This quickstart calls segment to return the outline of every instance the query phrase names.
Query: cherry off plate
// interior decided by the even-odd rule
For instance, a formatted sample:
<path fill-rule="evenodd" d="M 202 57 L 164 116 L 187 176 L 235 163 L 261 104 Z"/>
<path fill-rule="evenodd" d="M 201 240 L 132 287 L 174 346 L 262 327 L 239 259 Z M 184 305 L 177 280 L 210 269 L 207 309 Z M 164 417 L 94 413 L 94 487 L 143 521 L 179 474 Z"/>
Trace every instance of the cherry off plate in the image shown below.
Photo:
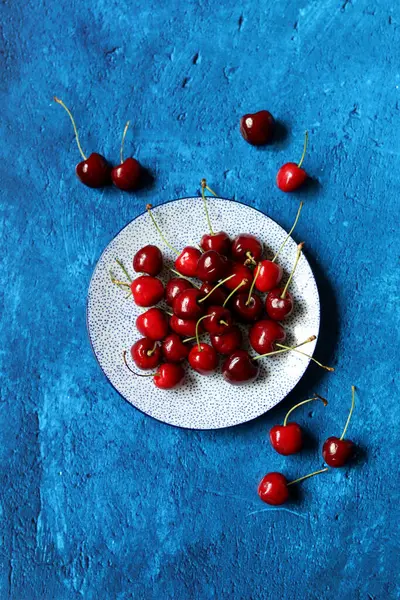
<path fill-rule="evenodd" d="M 173 274 L 168 270 L 177 256 L 164 245 L 147 212 L 140 215 L 123 228 L 109 244 L 99 259 L 90 283 L 87 304 L 87 323 L 90 341 L 99 365 L 114 388 L 130 403 L 144 413 L 170 425 L 193 429 L 217 429 L 244 423 L 261 415 L 283 400 L 302 377 L 310 361 L 306 357 L 290 352 L 261 360 L 260 377 L 253 383 L 242 386 L 233 386 L 224 380 L 220 371 L 209 377 L 198 375 L 186 365 L 186 380 L 179 389 L 166 391 L 157 389 L 151 377 L 146 378 L 133 376 L 123 363 L 122 355 L 124 350 L 129 350 L 133 343 L 141 337 L 135 326 L 136 317 L 145 310 L 136 306 L 131 296 L 126 300 L 126 292 L 110 282 L 110 268 L 118 277 L 125 278 L 115 261 L 119 258 L 134 278 L 132 258 L 139 249 L 148 244 L 158 245 L 164 256 L 164 268 L 159 277 L 165 283 Z M 211 220 L 216 231 L 224 229 L 231 237 L 244 232 L 256 235 L 265 245 L 265 256 L 270 258 L 280 246 L 287 234 L 277 223 L 259 211 L 239 202 L 218 198 L 209 198 L 208 203 Z M 308 262 L 303 254 L 290 286 L 296 304 L 293 314 L 285 323 L 288 344 L 300 343 L 312 335 L 318 336 L 320 320 L 320 305 L 316 283 Z M 202 199 L 197 197 L 174 200 L 153 208 L 153 213 L 167 239 L 178 249 L 197 243 L 208 229 Z M 284 270 L 284 283 L 295 260 L 297 245 L 291 237 L 278 259 Z M 316 345 L 316 340 L 304 346 L 302 350 L 312 355 Z M 243 347 L 248 349 L 247 340 Z M 294 206 L 293 219 L 296 211 Z"/>

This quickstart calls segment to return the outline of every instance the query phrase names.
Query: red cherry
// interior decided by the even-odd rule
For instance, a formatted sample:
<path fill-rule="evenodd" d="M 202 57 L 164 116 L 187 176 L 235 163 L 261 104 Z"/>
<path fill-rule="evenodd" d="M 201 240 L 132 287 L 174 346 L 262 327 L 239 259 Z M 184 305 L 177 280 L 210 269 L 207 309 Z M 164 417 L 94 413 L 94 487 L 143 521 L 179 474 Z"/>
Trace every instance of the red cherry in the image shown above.
<path fill-rule="evenodd" d="M 200 258 L 201 254 L 200 250 L 196 248 L 191 246 L 186 246 L 178 256 L 178 257 L 175 261 L 175 268 L 179 273 L 188 277 L 195 277 L 197 273 L 197 265 Z"/>
<path fill-rule="evenodd" d="M 152 340 L 146 338 L 142 338 L 135 343 L 131 348 L 131 356 L 137 367 L 143 370 L 153 369 L 159 365 L 161 358 L 161 349 L 159 345 Z"/>
<path fill-rule="evenodd" d="M 255 380 L 259 373 L 259 367 L 258 363 L 254 361 L 245 350 L 237 350 L 228 357 L 223 364 L 222 369 L 222 373 L 225 380 L 234 385 L 241 385 L 249 383 Z"/>
<path fill-rule="evenodd" d="M 83 159 L 76 167 L 76 174 L 82 183 L 91 188 L 99 188 L 111 183 L 111 168 L 105 158 L 101 155 L 97 153 L 93 153 L 87 158 L 83 152 L 80 143 L 78 133 L 74 119 L 70 111 L 62 101 L 56 97 L 53 99 L 65 109 L 70 119 L 73 126 L 76 140 L 79 151 Z"/>
<path fill-rule="evenodd" d="M 269 260 L 264 260 L 259 263 L 257 268 L 255 282 L 255 286 L 257 290 L 263 293 L 267 292 L 278 286 L 282 278 L 283 270 L 281 266 L 274 262 Z"/>
<path fill-rule="evenodd" d="M 185 376 L 185 372 L 183 368 L 180 364 L 174 363 L 162 363 L 158 368 L 153 378 L 155 386 L 161 389 L 172 389 L 178 387 L 182 382 Z"/>
<path fill-rule="evenodd" d="M 192 288 L 194 286 L 186 279 L 181 278 L 175 277 L 177 278 L 171 278 L 167 283 L 165 287 L 165 300 L 168 305 L 172 306 L 174 299 L 184 290 Z"/>
<path fill-rule="evenodd" d="M 140 333 L 146 337 L 156 341 L 161 340 L 168 334 L 168 320 L 166 314 L 158 308 L 153 307 L 148 310 L 137 317 L 136 322 L 136 326 Z"/>
<path fill-rule="evenodd" d="M 161 281 L 154 277 L 148 275 L 144 275 L 135 279 L 130 285 L 134 301 L 138 306 L 147 307 L 157 304 L 164 296 L 164 287 Z"/>
<path fill-rule="evenodd" d="M 290 316 L 293 311 L 294 303 L 293 298 L 290 292 L 286 292 L 284 299 L 282 296 L 284 290 L 281 288 L 277 288 L 277 289 L 270 291 L 267 296 L 265 305 L 268 316 L 272 319 L 278 321 L 283 320 Z"/>
<path fill-rule="evenodd" d="M 249 143 L 256 146 L 268 144 L 273 139 L 275 128 L 275 121 L 271 113 L 265 110 L 254 113 L 245 114 L 240 120 L 240 132 L 244 139 Z"/>
<path fill-rule="evenodd" d="M 303 152 L 300 162 L 298 164 L 291 162 L 285 164 L 279 169 L 276 180 L 278 188 L 285 192 L 292 192 L 302 186 L 308 177 L 308 176 L 305 170 L 301 168 L 306 152 L 308 140 L 308 132 L 306 132 L 305 136 Z"/>
<path fill-rule="evenodd" d="M 204 301 L 205 306 L 216 305 L 220 305 L 224 304 L 225 300 L 227 299 L 227 295 L 225 291 L 220 287 L 215 288 L 212 284 L 206 282 L 202 284 L 200 289 L 204 296 L 211 294 Z"/>
<path fill-rule="evenodd" d="M 202 305 L 199 301 L 203 296 L 201 290 L 194 288 L 183 290 L 174 300 L 173 303 L 173 311 L 176 316 L 182 319 L 197 319 L 204 314 L 204 309 Z"/>
<path fill-rule="evenodd" d="M 289 498 L 288 482 L 285 476 L 278 472 L 270 472 L 263 477 L 258 487 L 258 494 L 262 501 L 270 505 L 283 505 Z"/>
<path fill-rule="evenodd" d="M 223 278 L 226 274 L 228 267 L 227 259 L 214 250 L 210 250 L 202 254 L 199 259 L 197 265 L 197 270 L 196 275 L 200 280 L 213 283 Z"/>
<path fill-rule="evenodd" d="M 210 340 L 214 348 L 219 354 L 228 355 L 232 354 L 235 350 L 239 349 L 242 341 L 242 335 L 240 330 L 237 326 L 233 326 L 229 331 L 220 335 L 210 334 Z"/>
<path fill-rule="evenodd" d="M 214 305 L 209 307 L 205 316 L 203 324 L 204 328 L 208 333 L 217 335 L 221 335 L 229 331 L 233 326 L 233 321 L 231 313 L 228 309 L 221 306 Z"/>
<path fill-rule="evenodd" d="M 223 255 L 228 255 L 230 251 L 231 245 L 231 241 L 227 233 L 222 231 L 217 233 L 209 234 L 204 234 L 201 239 L 200 246 L 205 252 L 211 250 L 215 251 Z"/>
<path fill-rule="evenodd" d="M 262 243 L 254 235 L 248 234 L 240 234 L 233 239 L 231 252 L 234 260 L 246 264 L 253 264 L 260 259 L 263 251 Z"/>
<path fill-rule="evenodd" d="M 239 320 L 242 322 L 248 323 L 256 321 L 261 315 L 263 308 L 263 303 L 260 297 L 256 294 L 252 293 L 249 298 L 249 293 L 244 292 L 242 293 L 238 293 L 233 299 L 232 304 L 232 308 Z"/>
<path fill-rule="evenodd" d="M 266 354 L 275 350 L 275 343 L 278 342 L 283 343 L 287 337 L 284 329 L 280 324 L 267 319 L 256 322 L 251 328 L 249 332 L 249 342 L 253 349 L 260 354 Z"/>
<path fill-rule="evenodd" d="M 154 245 L 147 245 L 142 248 L 134 255 L 133 262 L 133 269 L 137 272 L 145 273 L 149 275 L 154 276 L 158 275 L 161 271 L 163 266 L 163 259 L 162 254 L 158 247 Z"/>
<path fill-rule="evenodd" d="M 178 334 L 172 333 L 166 337 L 163 341 L 162 346 L 162 352 L 164 357 L 167 362 L 181 362 L 185 360 L 188 356 L 190 348 L 187 344 L 183 343 L 181 339 Z"/>
<path fill-rule="evenodd" d="M 195 344 L 190 351 L 188 359 L 189 363 L 194 370 L 203 375 L 210 375 L 214 373 L 218 365 L 218 357 L 216 352 L 213 347 L 205 343 Z"/>
<path fill-rule="evenodd" d="M 242 264 L 234 262 L 229 263 L 227 276 L 233 276 L 226 280 L 224 286 L 228 289 L 232 291 L 236 289 L 241 283 L 243 281 L 245 282 L 241 288 L 240 288 L 242 292 L 250 289 L 251 283 L 253 280 L 253 274 L 251 270 L 247 267 Z"/>
<path fill-rule="evenodd" d="M 174 314 L 170 319 L 170 328 L 179 335 L 186 338 L 195 337 L 196 335 L 196 326 L 197 322 L 196 320 L 184 319 L 179 318 Z M 199 324 L 199 329 L 202 330 L 202 323 Z"/>
<path fill-rule="evenodd" d="M 342 434 L 340 438 L 336 437 L 329 437 L 323 445 L 322 455 L 326 463 L 331 467 L 338 468 L 344 466 L 353 456 L 355 449 L 355 445 L 352 441 L 344 439 L 346 433 L 349 425 L 354 408 L 355 400 L 355 387 L 352 385 L 352 399 L 350 411 Z"/>
<path fill-rule="evenodd" d="M 141 165 L 136 159 L 129 157 L 120 164 L 112 169 L 111 176 L 114 185 L 120 189 L 126 191 L 136 190 L 140 186 L 141 172 Z"/>

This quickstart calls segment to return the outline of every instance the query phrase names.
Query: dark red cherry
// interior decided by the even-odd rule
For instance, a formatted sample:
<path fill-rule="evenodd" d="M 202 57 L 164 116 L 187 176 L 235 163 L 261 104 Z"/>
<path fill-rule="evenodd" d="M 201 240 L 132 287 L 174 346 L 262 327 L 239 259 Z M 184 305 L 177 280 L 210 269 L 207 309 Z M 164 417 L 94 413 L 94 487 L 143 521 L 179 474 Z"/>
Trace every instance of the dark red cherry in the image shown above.
<path fill-rule="evenodd" d="M 164 296 L 164 287 L 161 281 L 154 277 L 148 275 L 144 275 L 135 279 L 130 285 L 134 301 L 138 306 L 145 307 L 153 306 L 154 305 L 161 301 Z"/>
<path fill-rule="evenodd" d="M 171 316 L 169 325 L 172 330 L 179 335 L 186 338 L 195 337 L 196 335 L 196 320 L 178 318 L 176 315 Z M 203 331 L 202 323 L 200 323 L 198 327 L 199 331 Z"/>
<path fill-rule="evenodd" d="M 231 253 L 235 261 L 245 264 L 253 264 L 261 258 L 263 248 L 261 242 L 254 235 L 248 234 L 240 234 L 233 239 Z"/>
<path fill-rule="evenodd" d="M 296 422 L 290 422 L 285 425 L 277 425 L 271 428 L 270 433 L 270 440 L 273 447 L 278 453 L 285 456 L 294 454 L 300 451 L 303 445 L 303 437 L 301 428 Z"/>
<path fill-rule="evenodd" d="M 172 306 L 174 299 L 184 290 L 192 288 L 194 286 L 188 280 L 182 278 L 176 277 L 170 279 L 167 283 L 165 287 L 165 300 L 168 305 Z"/>
<path fill-rule="evenodd" d="M 203 315 L 204 311 L 203 305 L 198 302 L 203 296 L 202 291 L 196 288 L 191 288 L 183 291 L 175 298 L 172 305 L 174 314 L 178 317 L 184 319 L 199 319 L 199 317 Z"/>
<path fill-rule="evenodd" d="M 168 320 L 166 314 L 158 308 L 153 307 L 148 310 L 137 317 L 136 322 L 136 327 L 142 335 L 155 341 L 162 340 L 168 333 Z"/>
<path fill-rule="evenodd" d="M 253 274 L 251 270 L 247 267 L 242 264 L 230 261 L 228 268 L 227 275 L 235 275 L 225 282 L 224 286 L 231 291 L 237 288 L 237 287 L 242 281 L 246 282 L 240 288 L 241 293 L 242 292 L 250 289 L 253 278 Z"/>
<path fill-rule="evenodd" d="M 258 362 L 253 360 L 245 350 L 237 350 L 228 357 L 223 364 L 222 369 L 222 373 L 225 380 L 234 385 L 241 385 L 249 383 L 253 381 L 257 378 L 259 371 L 259 367 Z"/>
<path fill-rule="evenodd" d="M 148 338 L 142 338 L 135 343 L 131 348 L 131 356 L 137 367 L 144 370 L 153 369 L 158 366 L 161 360 L 161 349 L 157 342 Z"/>
<path fill-rule="evenodd" d="M 213 347 L 206 343 L 195 344 L 190 351 L 188 359 L 189 363 L 194 370 L 203 375 L 210 375 L 214 373 L 218 365 L 218 357 L 216 352 Z"/>
<path fill-rule="evenodd" d="M 162 343 L 162 353 L 166 362 L 181 362 L 185 360 L 188 356 L 190 348 L 187 344 L 183 343 L 181 339 L 178 334 L 172 333 L 165 338 Z"/>
<path fill-rule="evenodd" d="M 263 310 L 263 303 L 260 297 L 256 294 L 252 293 L 249 300 L 249 293 L 243 292 L 234 296 L 231 304 L 234 312 L 237 317 L 241 322 L 248 323 L 256 321 L 260 316 Z"/>
<path fill-rule="evenodd" d="M 255 282 L 255 286 L 257 290 L 263 293 L 267 292 L 277 287 L 282 279 L 283 271 L 282 267 L 276 263 L 269 260 L 262 260 L 257 267 L 257 277 Z"/>
<path fill-rule="evenodd" d="M 293 311 L 294 303 L 291 293 L 286 291 L 285 297 L 283 298 L 281 297 L 283 293 L 283 288 L 276 288 L 268 293 L 265 305 L 267 313 L 270 319 L 277 320 L 283 320 L 291 315 Z"/>
<path fill-rule="evenodd" d="M 112 169 L 111 173 L 111 177 L 115 186 L 124 191 L 132 191 L 137 189 L 140 187 L 141 179 L 141 164 L 135 159 L 131 157 L 125 160 L 120 164 Z"/>
<path fill-rule="evenodd" d="M 134 255 L 133 262 L 133 269 L 137 272 L 145 273 L 149 275 L 154 276 L 158 275 L 161 271 L 163 266 L 163 259 L 162 254 L 160 250 L 157 246 L 153 245 L 147 245 L 142 248 Z"/>
<path fill-rule="evenodd" d="M 260 354 L 264 354 L 275 351 L 275 342 L 283 343 L 286 338 L 286 334 L 284 328 L 278 323 L 274 321 L 265 319 L 257 322 L 252 326 L 249 332 L 249 341 L 253 349 Z"/>
<path fill-rule="evenodd" d="M 233 326 L 229 331 L 220 335 L 210 335 L 210 340 L 214 348 L 219 354 L 228 355 L 232 354 L 235 350 L 239 349 L 242 342 L 242 335 L 240 330 L 237 326 Z"/>
<path fill-rule="evenodd" d="M 262 501 L 270 505 L 283 505 L 289 498 L 288 481 L 284 475 L 278 472 L 270 472 L 263 477 L 258 487 L 258 494 Z"/>
<path fill-rule="evenodd" d="M 91 188 L 100 188 L 110 184 L 111 182 L 111 167 L 103 156 L 97 153 L 93 153 L 87 158 L 76 165 L 76 174 L 82 183 Z"/>
<path fill-rule="evenodd" d="M 332 436 L 327 439 L 324 443 L 322 453 L 325 463 L 331 467 L 338 468 L 344 466 L 353 456 L 355 449 L 355 444 L 351 441 Z"/>
<path fill-rule="evenodd" d="M 225 300 L 226 300 L 227 296 L 226 292 L 221 287 L 216 288 L 204 302 L 205 306 L 216 305 L 220 305 L 224 304 Z M 200 289 L 204 296 L 204 297 L 210 293 L 215 286 L 213 284 L 205 282 L 201 285 Z"/>
<path fill-rule="evenodd" d="M 188 246 L 184 248 L 175 261 L 175 269 L 180 273 L 188 277 L 195 277 L 197 272 L 197 264 L 201 255 L 200 250 L 192 246 Z"/>
<path fill-rule="evenodd" d="M 308 177 L 308 176 L 305 170 L 301 168 L 306 152 L 308 140 L 308 133 L 306 130 L 305 135 L 303 153 L 301 158 L 298 164 L 291 162 L 285 164 L 279 169 L 276 180 L 278 188 L 285 192 L 292 192 L 302 186 Z"/>
<path fill-rule="evenodd" d="M 240 132 L 244 139 L 249 143 L 256 146 L 264 145 L 272 141 L 275 129 L 275 121 L 271 113 L 265 110 L 254 113 L 249 113 L 240 118 Z"/>
<path fill-rule="evenodd" d="M 196 275 L 200 280 L 212 283 L 224 278 L 228 268 L 228 264 L 226 258 L 214 250 L 210 250 L 203 253 L 200 257 L 197 264 L 197 271 Z"/>
<path fill-rule="evenodd" d="M 228 309 L 217 305 L 208 307 L 207 312 L 208 317 L 203 320 L 203 324 L 204 328 L 208 333 L 216 335 L 221 335 L 229 331 L 233 326 L 233 321 L 231 313 Z"/>
<path fill-rule="evenodd" d="M 158 368 L 155 374 L 153 379 L 156 386 L 161 389 L 173 389 L 179 386 L 182 382 L 185 376 L 185 372 L 183 368 L 180 364 L 174 363 L 162 363 Z"/>
<path fill-rule="evenodd" d="M 230 251 L 231 245 L 231 241 L 227 233 L 221 231 L 213 234 L 206 234 L 201 238 L 200 245 L 202 249 L 206 252 L 210 250 L 216 251 L 220 254 L 224 255 L 228 255 Z"/>

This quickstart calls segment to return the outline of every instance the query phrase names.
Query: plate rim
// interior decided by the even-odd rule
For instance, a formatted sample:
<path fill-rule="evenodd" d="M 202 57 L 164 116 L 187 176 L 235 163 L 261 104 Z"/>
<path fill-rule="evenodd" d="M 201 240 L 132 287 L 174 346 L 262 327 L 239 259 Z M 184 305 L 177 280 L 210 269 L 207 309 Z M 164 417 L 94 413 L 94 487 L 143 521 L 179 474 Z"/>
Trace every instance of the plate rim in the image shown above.
<path fill-rule="evenodd" d="M 94 269 L 91 275 L 87 291 L 85 317 L 87 333 L 91 349 L 97 364 L 107 381 L 115 392 L 130 406 L 138 411 L 142 414 L 164 425 L 174 428 L 190 431 L 217 431 L 240 426 L 249 423 L 258 419 L 280 404 L 295 388 L 299 383 L 305 374 L 311 362 L 310 357 L 307 361 L 307 365 L 303 373 L 294 385 L 284 397 L 276 405 L 259 415 L 235 424 L 225 425 L 221 427 L 213 428 L 201 428 L 189 427 L 182 425 L 178 425 L 166 422 L 148 413 L 134 405 L 116 388 L 104 370 L 99 361 L 96 354 L 90 333 L 89 324 L 89 293 L 99 262 L 109 246 L 117 237 L 120 233 L 140 217 L 146 214 L 147 210 L 145 209 L 119 229 L 109 241 L 98 258 Z M 212 200 L 220 200 L 242 205 L 248 208 L 252 209 L 266 217 L 276 224 L 287 234 L 284 228 L 274 219 L 265 213 L 260 209 L 238 200 L 216 196 Z M 321 309 L 320 296 L 316 279 L 313 271 L 307 257 L 303 253 L 303 257 L 307 264 L 313 276 L 317 292 L 318 302 L 318 328 L 316 332 L 316 343 L 313 351 L 311 357 L 313 356 L 318 342 L 321 322 Z M 167 200 L 156 205 L 151 205 L 154 209 L 168 204 L 182 200 L 188 200 L 195 197 L 201 199 L 201 196 L 185 196 Z"/>

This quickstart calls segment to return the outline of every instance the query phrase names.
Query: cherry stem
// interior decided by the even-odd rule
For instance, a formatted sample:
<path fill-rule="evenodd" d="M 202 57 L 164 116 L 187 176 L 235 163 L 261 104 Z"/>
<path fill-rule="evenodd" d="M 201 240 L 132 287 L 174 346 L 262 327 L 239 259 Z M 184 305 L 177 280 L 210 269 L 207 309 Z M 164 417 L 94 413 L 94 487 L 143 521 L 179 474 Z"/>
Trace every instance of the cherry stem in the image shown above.
<path fill-rule="evenodd" d="M 151 350 L 147 351 L 147 356 L 149 356 L 149 357 L 153 355 L 158 346 L 158 344 L 159 343 L 155 342 L 153 348 Z"/>
<path fill-rule="evenodd" d="M 292 485 L 300 482 L 304 480 L 314 476 L 325 472 L 329 470 L 328 468 L 323 468 L 325 469 L 318 470 L 314 472 L 307 475 L 301 477 L 288 483 L 287 486 Z"/>
<path fill-rule="evenodd" d="M 248 306 L 250 304 L 251 298 L 254 288 L 256 281 L 260 272 L 261 266 L 259 263 L 257 271 L 253 279 L 249 292 L 248 298 L 246 302 L 246 306 Z"/>
<path fill-rule="evenodd" d="M 283 347 L 286 349 L 281 350 L 277 350 L 264 354 L 256 356 L 253 360 L 258 360 L 258 359 L 278 354 L 289 351 L 290 350 L 295 350 L 295 349 L 313 341 L 317 338 L 316 337 L 315 335 L 308 338 L 308 339 L 301 343 L 293 347 Z M 276 344 L 277 346 L 280 344 Z"/>
<path fill-rule="evenodd" d="M 215 290 L 236 275 L 234 274 L 233 274 L 222 280 L 212 288 L 210 292 L 205 296 L 197 301 L 200 303 L 204 301 L 209 297 L 210 297 Z"/>
<path fill-rule="evenodd" d="M 78 148 L 81 155 L 84 160 L 88 160 L 84 153 L 80 144 L 79 137 L 76 125 L 73 117 L 72 114 L 68 108 L 64 103 L 64 102 L 55 96 L 54 95 L 54 100 L 63 107 L 66 111 L 72 123 Z"/>
<path fill-rule="evenodd" d="M 274 256 L 271 262 L 275 262 L 275 261 L 286 244 L 294 230 L 297 224 L 298 220 L 300 216 L 303 205 L 303 202 L 300 202 L 296 217 L 291 229 L 290 230 L 285 239 L 278 250 Z"/>
<path fill-rule="evenodd" d="M 182 343 L 187 343 L 192 341 L 196 339 L 196 336 L 192 336 L 194 337 L 190 337 L 183 340 Z"/>
<path fill-rule="evenodd" d="M 209 189 L 207 185 L 206 179 L 202 179 L 201 182 L 201 190 L 204 207 L 207 220 L 211 236 L 212 235 L 214 235 L 214 232 L 212 228 L 211 221 L 209 215 L 206 198 L 205 195 L 205 189 Z"/>
<path fill-rule="evenodd" d="M 284 299 L 286 295 L 287 291 L 292 279 L 295 272 L 302 253 L 303 245 L 304 247 L 304 242 L 301 242 L 297 247 L 297 252 L 295 262 L 292 270 L 290 274 L 287 282 L 280 297 L 282 299 Z"/>
<path fill-rule="evenodd" d="M 111 278 L 112 283 L 117 285 L 119 286 L 130 287 L 130 284 L 123 282 L 112 277 Z"/>
<path fill-rule="evenodd" d="M 122 137 L 120 151 L 120 159 L 121 165 L 124 161 L 123 156 L 124 145 L 126 136 L 130 123 L 130 121 L 128 120 L 125 126 Z"/>
<path fill-rule="evenodd" d="M 154 225 L 159 234 L 166 246 L 172 250 L 174 252 L 179 255 L 180 254 L 178 250 L 174 247 L 167 241 L 160 228 L 156 221 L 154 216 L 151 211 L 152 207 L 152 205 L 147 203 L 146 208 L 146 209 L 151 218 Z"/>
<path fill-rule="evenodd" d="M 121 260 L 117 259 L 116 260 L 116 261 L 119 266 L 122 270 L 130 283 L 132 283 L 132 279 L 129 274 L 127 270 L 123 264 Z"/>
<path fill-rule="evenodd" d="M 298 164 L 298 166 L 300 169 L 304 160 L 307 148 L 308 142 L 308 130 L 307 132 L 306 130 L 304 139 L 303 152 L 300 161 Z"/>
<path fill-rule="evenodd" d="M 195 288 L 199 289 L 199 287 L 192 282 L 191 279 L 183 275 L 177 271 L 171 268 L 169 268 L 170 271 L 175 274 L 180 278 L 184 279 L 190 282 Z"/>
<path fill-rule="evenodd" d="M 296 409 L 301 406 L 312 401 L 319 400 L 323 402 L 324 406 L 327 406 L 328 403 L 326 399 L 325 399 L 320 396 L 317 396 L 310 398 L 303 401 L 297 404 L 290 409 L 286 415 L 282 426 L 286 426 L 289 415 Z"/>
<path fill-rule="evenodd" d="M 125 365 L 130 372 L 135 375 L 141 377 L 151 377 L 156 375 L 156 373 L 146 374 L 141 374 L 136 372 L 128 365 L 126 355 L 127 355 L 127 351 L 125 349 L 123 352 L 123 360 Z"/>
<path fill-rule="evenodd" d="M 119 286 L 121 290 L 122 289 L 124 288 L 122 286 L 126 287 L 124 286 L 129 285 L 124 282 L 121 282 L 121 284 L 118 283 L 116 278 L 112 270 L 110 269 L 109 271 L 111 282 L 114 283 Z"/>
<path fill-rule="evenodd" d="M 222 305 L 224 308 L 226 305 L 234 294 L 244 285 L 247 283 L 247 280 L 242 280 L 230 293 L 227 297 Z"/>
<path fill-rule="evenodd" d="M 224 320 L 220 320 L 219 323 L 225 326 L 229 326 L 229 324 Z"/>
<path fill-rule="evenodd" d="M 350 410 L 344 429 L 342 434 L 340 438 L 340 440 L 343 440 L 349 425 L 352 414 L 354 409 L 355 401 L 355 386 L 352 386 L 352 401 Z"/>
<path fill-rule="evenodd" d="M 250 251 L 247 251 L 246 253 L 247 259 L 244 264 L 246 265 L 249 264 L 255 265 L 257 264 L 253 256 Z"/>
<path fill-rule="evenodd" d="M 319 366 L 324 369 L 330 372 L 334 372 L 334 368 L 321 364 L 321 363 L 311 356 L 301 351 L 297 350 L 297 346 L 295 347 L 288 347 L 278 343 L 276 343 L 276 347 L 282 348 L 286 350 L 292 350 L 302 355 L 307 357 Z"/>
<path fill-rule="evenodd" d="M 197 321 L 196 326 L 195 332 L 196 334 L 196 339 L 199 353 L 200 351 L 201 353 L 201 349 L 199 336 L 199 332 L 198 330 L 200 322 L 206 318 L 210 317 L 212 315 L 208 315 L 208 314 L 203 316 Z"/>

